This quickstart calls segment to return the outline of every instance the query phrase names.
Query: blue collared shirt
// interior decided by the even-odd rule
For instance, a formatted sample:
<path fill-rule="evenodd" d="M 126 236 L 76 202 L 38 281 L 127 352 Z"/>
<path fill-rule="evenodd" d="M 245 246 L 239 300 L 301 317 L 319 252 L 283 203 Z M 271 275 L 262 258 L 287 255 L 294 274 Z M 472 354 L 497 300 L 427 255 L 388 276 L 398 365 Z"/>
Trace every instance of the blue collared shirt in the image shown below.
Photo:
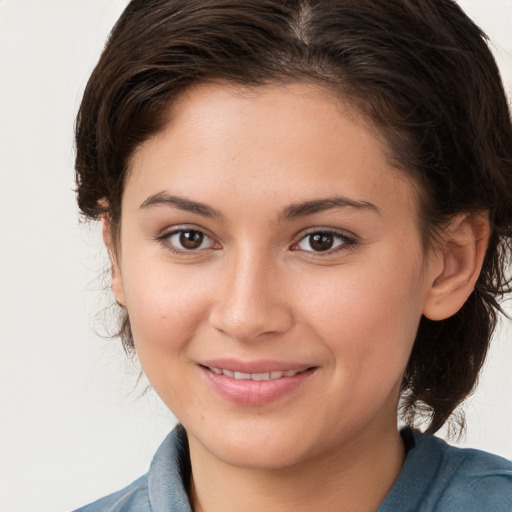
<path fill-rule="evenodd" d="M 404 465 L 396 482 L 377 512 L 512 512 L 512 463 L 500 457 L 478 450 L 456 448 L 431 435 L 424 435 L 406 428 L 402 433 L 405 442 L 409 449 Z M 190 477 L 190 465 L 186 433 L 182 426 L 178 426 L 169 434 L 155 454 L 148 473 L 124 489 L 99 500 L 74 512 L 192 512 L 187 496 L 186 485 Z"/>

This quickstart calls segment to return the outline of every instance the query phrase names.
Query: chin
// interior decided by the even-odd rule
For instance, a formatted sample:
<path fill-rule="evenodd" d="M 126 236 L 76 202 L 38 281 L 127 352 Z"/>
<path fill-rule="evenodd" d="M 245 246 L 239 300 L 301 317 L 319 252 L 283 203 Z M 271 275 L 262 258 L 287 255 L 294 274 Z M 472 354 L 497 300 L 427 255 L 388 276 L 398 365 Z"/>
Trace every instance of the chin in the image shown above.
<path fill-rule="evenodd" d="M 294 465 L 307 458 L 307 447 L 304 439 L 296 435 L 291 438 L 289 429 L 285 430 L 266 428 L 257 425 L 252 428 L 245 428 L 241 426 L 219 430 L 212 429 L 202 435 L 194 435 L 193 431 L 187 430 L 189 438 L 193 437 L 200 444 L 202 449 L 209 453 L 219 460 L 226 464 L 237 467 L 250 469 L 273 470 L 283 469 Z"/>
<path fill-rule="evenodd" d="M 241 468 L 257 470 L 282 470 L 294 466 L 303 460 L 302 454 L 298 453 L 296 449 L 287 449 L 286 447 L 280 446 L 278 450 L 272 446 L 266 445 L 257 445 L 253 443 L 251 446 L 229 445 L 223 449 L 217 445 L 214 449 L 213 455 L 226 464 L 236 467 Z"/>

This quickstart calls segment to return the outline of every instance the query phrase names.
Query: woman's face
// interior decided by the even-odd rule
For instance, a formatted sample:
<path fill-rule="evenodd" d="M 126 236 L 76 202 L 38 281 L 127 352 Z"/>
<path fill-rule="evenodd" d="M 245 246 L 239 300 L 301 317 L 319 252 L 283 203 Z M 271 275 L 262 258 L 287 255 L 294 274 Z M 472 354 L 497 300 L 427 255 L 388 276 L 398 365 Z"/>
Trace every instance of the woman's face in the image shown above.
<path fill-rule="evenodd" d="M 243 89 L 211 84 L 192 87 L 173 107 L 166 130 L 142 144 L 134 155 L 122 203 L 121 231 L 113 285 L 117 298 L 127 305 L 137 352 L 146 375 L 159 395 L 186 428 L 190 439 L 211 455 L 234 465 L 267 468 L 285 467 L 328 453 L 338 453 L 396 432 L 396 410 L 401 382 L 433 274 L 419 237 L 413 184 L 389 164 L 377 140 L 361 120 L 319 87 L 300 84 Z"/>

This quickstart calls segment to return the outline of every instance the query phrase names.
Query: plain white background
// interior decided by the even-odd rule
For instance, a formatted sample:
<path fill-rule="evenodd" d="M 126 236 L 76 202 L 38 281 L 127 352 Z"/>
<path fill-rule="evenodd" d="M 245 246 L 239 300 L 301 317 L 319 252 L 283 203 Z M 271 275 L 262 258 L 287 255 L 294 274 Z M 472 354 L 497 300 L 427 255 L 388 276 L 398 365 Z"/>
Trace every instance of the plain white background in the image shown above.
<path fill-rule="evenodd" d="M 101 339 L 94 331 L 102 329 L 101 310 L 112 300 L 104 289 L 107 278 L 101 276 L 107 265 L 97 226 L 79 224 L 73 190 L 73 122 L 82 91 L 110 29 L 127 2 L 120 0 L 0 0 L 0 203 L 2 211 L 0 257 L 0 512 L 67 511 L 126 485 L 146 471 L 154 451 L 176 421 L 152 392 L 142 397 L 144 380 L 137 385 L 138 368 L 124 357 L 118 342 Z M 468 433 L 464 445 L 482 448 L 512 458 L 512 351 L 510 321 L 497 338 L 477 394 L 468 403 Z M 494 40 L 496 53 L 509 93 L 512 87 L 512 0 L 461 0 L 461 4 Z"/>

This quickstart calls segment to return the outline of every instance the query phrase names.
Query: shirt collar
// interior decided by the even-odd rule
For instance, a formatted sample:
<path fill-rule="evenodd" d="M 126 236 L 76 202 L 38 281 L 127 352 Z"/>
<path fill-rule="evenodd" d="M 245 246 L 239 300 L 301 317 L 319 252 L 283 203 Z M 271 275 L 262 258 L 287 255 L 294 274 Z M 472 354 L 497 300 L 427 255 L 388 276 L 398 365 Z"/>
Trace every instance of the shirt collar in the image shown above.
<path fill-rule="evenodd" d="M 156 512 L 192 512 L 188 498 L 186 488 L 190 479 L 190 461 L 187 436 L 185 430 L 181 425 L 177 425 L 165 439 L 155 454 L 148 473 L 148 494 L 151 511 Z"/>

